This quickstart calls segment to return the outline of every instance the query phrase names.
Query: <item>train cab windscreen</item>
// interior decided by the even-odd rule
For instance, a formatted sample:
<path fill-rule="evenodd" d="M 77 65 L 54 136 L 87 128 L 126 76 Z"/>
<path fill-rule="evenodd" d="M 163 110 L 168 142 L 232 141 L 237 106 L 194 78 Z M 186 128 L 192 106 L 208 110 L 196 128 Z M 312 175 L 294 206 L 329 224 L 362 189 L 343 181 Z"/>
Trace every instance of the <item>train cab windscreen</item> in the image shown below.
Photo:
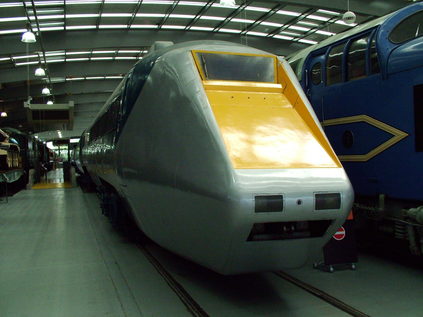
<path fill-rule="evenodd" d="M 392 31 L 389 36 L 389 40 L 395 44 L 399 44 L 418 37 L 423 36 L 423 11 L 420 11 L 405 19 L 395 27 Z"/>
<path fill-rule="evenodd" d="M 273 56 L 257 55 L 244 55 L 228 53 L 195 52 L 201 75 L 204 80 L 222 80 L 241 81 L 264 82 L 268 82 L 272 83 L 276 82 L 275 70 L 276 68 L 276 60 Z"/>

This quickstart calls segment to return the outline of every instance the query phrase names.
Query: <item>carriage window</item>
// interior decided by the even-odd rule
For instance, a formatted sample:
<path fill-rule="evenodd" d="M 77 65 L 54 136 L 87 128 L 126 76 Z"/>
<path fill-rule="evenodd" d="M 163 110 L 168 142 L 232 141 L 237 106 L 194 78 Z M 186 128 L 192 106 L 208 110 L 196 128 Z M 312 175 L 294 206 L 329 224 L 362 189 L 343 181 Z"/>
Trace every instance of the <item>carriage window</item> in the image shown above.
<path fill-rule="evenodd" d="M 228 80 L 243 81 L 266 82 L 275 82 L 275 65 L 276 59 L 272 56 L 266 56 L 246 55 L 214 53 L 196 52 L 198 59 L 199 66 L 202 70 L 202 76 L 207 80 Z"/>
<path fill-rule="evenodd" d="M 423 35 L 423 11 L 414 14 L 404 20 L 397 25 L 392 31 L 389 36 L 389 40 L 394 43 L 397 44 L 419 37 Z"/>
<path fill-rule="evenodd" d="M 322 80 L 321 69 L 321 63 L 319 62 L 315 64 L 314 64 L 311 70 L 310 77 L 311 75 L 311 82 L 315 85 L 316 85 L 320 84 Z"/>
<path fill-rule="evenodd" d="M 334 84 L 338 83 L 342 81 L 342 60 L 344 45 L 346 44 L 342 44 L 332 48 L 329 54 L 327 62 L 326 77 L 326 82 L 328 86 Z"/>
<path fill-rule="evenodd" d="M 379 73 L 380 71 L 380 69 L 378 60 L 378 56 L 376 46 L 376 40 L 374 37 L 372 41 L 371 40 L 370 53 L 371 72 L 372 74 Z"/>
<path fill-rule="evenodd" d="M 360 38 L 352 42 L 349 48 L 348 55 L 348 60 L 347 64 L 348 70 L 348 80 L 352 80 L 362 78 L 366 76 L 366 54 L 368 42 L 368 36 Z"/>

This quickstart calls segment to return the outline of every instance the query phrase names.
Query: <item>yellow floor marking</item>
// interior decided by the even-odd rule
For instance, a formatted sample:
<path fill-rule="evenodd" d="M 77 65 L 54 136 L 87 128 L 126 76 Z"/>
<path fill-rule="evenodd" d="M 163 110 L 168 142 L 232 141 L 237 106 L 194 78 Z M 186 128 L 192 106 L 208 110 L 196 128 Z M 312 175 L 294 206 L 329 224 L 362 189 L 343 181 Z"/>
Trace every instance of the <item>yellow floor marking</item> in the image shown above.
<path fill-rule="evenodd" d="M 71 183 L 67 182 L 63 183 L 38 183 L 32 186 L 32 189 L 47 189 L 64 188 L 71 188 L 73 187 Z"/>

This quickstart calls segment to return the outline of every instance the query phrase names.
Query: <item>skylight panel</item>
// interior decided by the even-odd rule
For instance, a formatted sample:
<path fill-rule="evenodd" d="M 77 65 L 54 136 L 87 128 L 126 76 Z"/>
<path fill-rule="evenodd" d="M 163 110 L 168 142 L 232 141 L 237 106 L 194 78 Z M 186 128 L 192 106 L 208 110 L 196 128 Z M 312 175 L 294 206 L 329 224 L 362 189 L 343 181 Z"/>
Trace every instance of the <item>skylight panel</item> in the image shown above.
<path fill-rule="evenodd" d="M 51 60 L 47 60 L 47 63 L 54 63 L 63 62 L 66 60 L 64 59 L 53 59 Z"/>
<path fill-rule="evenodd" d="M 104 79 L 104 76 L 88 76 L 84 79 L 89 80 L 99 80 Z"/>
<path fill-rule="evenodd" d="M 149 4 L 166 5 L 171 5 L 175 2 L 174 1 L 170 1 L 154 0 L 144 0 L 143 3 L 144 4 Z M 205 4 L 201 3 L 199 4 L 202 6 Z M 178 3 L 181 4 L 181 3 L 182 2 Z"/>
<path fill-rule="evenodd" d="M 132 54 L 130 53 L 137 54 L 143 52 L 140 50 L 119 50 L 118 53 L 127 53 Z"/>
<path fill-rule="evenodd" d="M 72 19 L 73 18 L 98 18 L 99 16 L 99 14 L 66 14 L 66 18 Z M 62 17 L 63 19 L 63 16 Z"/>
<path fill-rule="evenodd" d="M 44 55 L 49 56 L 58 56 L 65 55 L 65 52 L 63 51 L 49 51 L 44 53 L 46 54 Z M 42 55 L 42 52 L 38 53 L 41 55 Z"/>
<path fill-rule="evenodd" d="M 40 30 L 43 31 L 51 31 L 64 30 L 64 26 L 60 27 L 41 27 Z"/>
<path fill-rule="evenodd" d="M 153 13 L 138 13 L 137 12 L 136 17 L 154 18 L 162 18 L 166 15 L 165 14 Z"/>
<path fill-rule="evenodd" d="M 298 21 L 297 24 L 305 25 L 314 27 L 319 25 L 320 24 L 304 21 Z"/>
<path fill-rule="evenodd" d="M 187 19 L 191 19 L 195 18 L 195 15 L 178 14 L 177 14 L 170 14 L 169 17 L 172 18 L 178 18 Z"/>
<path fill-rule="evenodd" d="M 38 15 L 38 20 L 42 20 L 57 19 L 63 19 L 64 17 L 64 15 L 62 14 L 60 15 Z M 35 21 L 35 17 L 33 16 L 32 16 L 29 18 L 33 21 Z M 68 15 L 67 16 L 68 18 Z"/>
<path fill-rule="evenodd" d="M 66 81 L 73 81 L 84 80 L 84 77 L 70 77 L 66 78 Z"/>
<path fill-rule="evenodd" d="M 105 79 L 119 79 L 123 78 L 123 76 L 105 76 Z"/>
<path fill-rule="evenodd" d="M 202 2 L 186 1 L 181 1 L 180 0 L 179 5 L 190 6 L 199 6 L 203 7 L 206 3 L 207 2 Z M 145 4 L 145 1 L 144 2 Z"/>
<path fill-rule="evenodd" d="M 119 56 L 114 58 L 117 60 L 136 60 L 137 58 L 138 57 L 126 56 Z"/>

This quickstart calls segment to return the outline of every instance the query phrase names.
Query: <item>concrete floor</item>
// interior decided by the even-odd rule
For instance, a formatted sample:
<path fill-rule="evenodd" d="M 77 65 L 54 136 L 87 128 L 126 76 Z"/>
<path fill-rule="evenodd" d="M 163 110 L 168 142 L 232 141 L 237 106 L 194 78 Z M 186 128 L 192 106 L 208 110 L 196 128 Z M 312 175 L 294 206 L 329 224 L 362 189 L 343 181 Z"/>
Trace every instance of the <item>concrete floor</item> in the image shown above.
<path fill-rule="evenodd" d="M 184 305 L 135 245 L 113 229 L 101 214 L 96 194 L 85 194 L 78 188 L 56 188 L 52 189 L 24 190 L 10 198 L 8 203 L 0 202 L 0 316 L 190 316 Z M 341 311 L 270 273 L 224 277 L 178 257 L 151 243 L 148 247 L 162 263 L 211 316 L 349 316 Z M 423 286 L 422 269 L 401 266 L 373 257 L 361 257 L 357 270 L 326 273 L 312 269 L 311 265 L 287 272 L 298 278 L 304 280 L 372 316 L 423 316 L 423 304 L 421 297 Z"/>

